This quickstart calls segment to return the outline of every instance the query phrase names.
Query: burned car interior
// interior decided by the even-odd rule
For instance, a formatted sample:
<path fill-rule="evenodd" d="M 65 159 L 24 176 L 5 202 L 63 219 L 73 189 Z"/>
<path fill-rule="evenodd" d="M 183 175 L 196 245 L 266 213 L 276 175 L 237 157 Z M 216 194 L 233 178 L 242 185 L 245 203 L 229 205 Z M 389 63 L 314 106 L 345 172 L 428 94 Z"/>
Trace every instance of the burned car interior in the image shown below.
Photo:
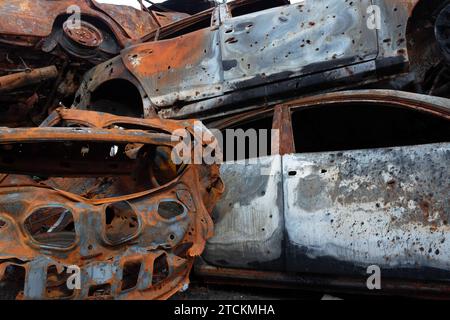
<path fill-rule="evenodd" d="M 131 1 L 119 4 L 106 0 L 0 0 L 0 285 L 0 299 L 33 300 L 146 300 L 191 299 L 199 287 L 220 286 L 224 299 L 233 299 L 235 288 L 246 288 L 257 297 L 261 288 L 349 295 L 450 299 L 450 202 L 450 0 L 191 0 Z M 383 286 L 369 284 L 370 270 L 380 270 Z"/>

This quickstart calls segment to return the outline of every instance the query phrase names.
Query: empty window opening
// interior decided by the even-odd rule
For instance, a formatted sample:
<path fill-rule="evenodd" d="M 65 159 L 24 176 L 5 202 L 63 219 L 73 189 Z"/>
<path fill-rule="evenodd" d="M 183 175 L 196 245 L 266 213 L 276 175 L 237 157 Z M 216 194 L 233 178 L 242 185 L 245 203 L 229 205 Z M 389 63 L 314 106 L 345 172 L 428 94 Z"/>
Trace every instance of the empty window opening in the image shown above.
<path fill-rule="evenodd" d="M 67 298 L 73 296 L 74 290 L 68 288 L 67 283 L 68 280 L 71 275 L 70 273 L 67 273 L 67 269 L 68 268 L 64 267 L 59 274 L 56 266 L 52 265 L 47 268 L 46 294 L 47 298 Z"/>
<path fill-rule="evenodd" d="M 221 148 L 224 161 L 235 161 L 254 158 L 271 155 L 272 141 L 272 123 L 273 117 L 271 116 L 230 127 L 222 131 L 223 141 Z"/>
<path fill-rule="evenodd" d="M 409 109 L 377 104 L 357 103 L 343 104 L 309 108 L 293 112 L 292 119 L 296 152 L 315 152 L 349 150 L 402 146 L 446 142 L 450 142 L 450 123 L 446 120 L 433 115 Z"/>
<path fill-rule="evenodd" d="M 103 82 L 91 95 L 90 104 L 87 109 L 102 112 L 110 113 L 121 116 L 142 117 L 143 113 L 143 104 L 141 95 L 138 89 L 129 81 L 121 79 L 116 79 Z"/>
<path fill-rule="evenodd" d="M 186 210 L 185 210 L 184 206 L 179 203 L 175 201 L 162 201 L 158 204 L 158 208 L 157 210 L 159 215 L 165 219 L 171 219 L 181 215 L 185 213 Z"/>
<path fill-rule="evenodd" d="M 121 291 L 124 291 L 129 290 L 133 288 L 137 285 L 142 264 L 141 261 L 129 261 L 124 264 L 122 278 L 121 287 Z"/>
<path fill-rule="evenodd" d="M 74 244 L 76 237 L 73 213 L 65 207 L 55 206 L 53 207 L 45 207 L 35 210 L 25 221 L 25 228 L 34 240 L 40 244 L 53 247 L 62 248 L 66 248 L 71 246 Z"/>
<path fill-rule="evenodd" d="M 106 228 L 105 233 L 107 240 L 113 245 L 120 244 L 129 240 L 137 234 L 139 226 L 138 217 L 134 210 L 128 202 L 123 201 L 107 205 L 105 212 L 105 224 Z"/>
<path fill-rule="evenodd" d="M 164 31 L 158 40 L 172 39 L 177 37 L 191 33 L 199 30 L 211 27 L 211 20 L 212 16 L 213 15 L 209 14 L 203 17 L 199 17 L 199 19 L 178 30 L 171 32 L 171 30 L 170 29 L 165 32 Z"/>
<path fill-rule="evenodd" d="M 169 276 L 169 265 L 167 260 L 167 256 L 164 254 L 162 254 L 154 260 L 152 280 L 152 285 L 158 284 L 160 283 Z"/>
<path fill-rule="evenodd" d="M 250 1 L 246 3 L 235 5 L 232 2 L 230 5 L 230 9 L 232 17 L 242 16 L 248 14 L 255 12 L 261 11 L 276 7 L 285 5 L 290 4 L 289 0 L 258 0 L 254 1 Z"/>
<path fill-rule="evenodd" d="M 109 284 L 102 284 L 100 285 L 94 285 L 89 288 L 88 296 L 91 297 L 98 297 L 111 296 L 111 285 Z"/>

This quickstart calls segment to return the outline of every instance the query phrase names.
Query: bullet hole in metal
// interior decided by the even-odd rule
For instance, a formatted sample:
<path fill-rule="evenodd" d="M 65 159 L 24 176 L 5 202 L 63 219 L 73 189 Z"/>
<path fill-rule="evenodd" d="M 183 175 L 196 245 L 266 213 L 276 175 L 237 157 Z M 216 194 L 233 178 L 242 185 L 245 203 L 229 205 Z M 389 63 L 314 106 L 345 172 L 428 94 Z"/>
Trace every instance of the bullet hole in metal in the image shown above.
<path fill-rule="evenodd" d="M 236 38 L 232 37 L 227 39 L 226 38 L 225 43 L 230 44 L 237 43 L 238 41 Z"/>

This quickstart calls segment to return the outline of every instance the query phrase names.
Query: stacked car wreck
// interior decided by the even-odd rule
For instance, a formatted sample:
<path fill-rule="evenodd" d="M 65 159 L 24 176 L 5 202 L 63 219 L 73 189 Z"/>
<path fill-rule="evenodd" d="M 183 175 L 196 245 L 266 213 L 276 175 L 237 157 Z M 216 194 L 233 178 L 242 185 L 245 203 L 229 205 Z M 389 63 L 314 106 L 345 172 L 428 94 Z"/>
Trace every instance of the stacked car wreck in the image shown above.
<path fill-rule="evenodd" d="M 370 293 L 366 285 L 367 271 L 374 266 L 380 269 L 384 285 L 380 293 L 449 296 L 450 147 L 450 1 L 404 0 L 315 0 L 295 1 L 237 0 L 224 3 L 197 0 L 191 3 L 168 1 L 139 9 L 103 4 L 90 0 L 66 1 L 0 1 L 0 53 L 2 57 L 0 84 L 0 280 L 5 297 L 27 299 L 166 299 L 187 286 L 191 269 L 203 282 Z M 211 140 L 221 143 L 224 163 L 176 163 L 173 159 L 174 149 L 181 140 L 173 133 L 183 129 L 190 138 L 200 126 Z M 208 145 L 202 142 L 191 145 L 188 154 L 201 160 Z M 74 268 L 81 272 L 79 287 L 66 287 Z M 191 119 L 198 118 L 217 134 L 216 139 L 201 123 Z M 246 151 L 235 155 L 236 140 Z M 248 132 L 242 140 L 228 132 Z M 250 132 L 264 132 L 267 141 Z"/>
<path fill-rule="evenodd" d="M 135 298 L 158 299 L 167 298 L 187 284 L 194 257 L 202 253 L 206 241 L 213 234 L 210 211 L 223 190 L 217 166 L 176 166 L 169 161 L 174 142 L 169 132 L 182 129 L 191 130 L 189 121 L 178 123 L 174 121 L 146 120 L 113 116 L 94 112 L 57 109 L 40 128 L 3 129 L 0 134 L 2 147 L 3 172 L 8 172 L 1 179 L 1 250 L 0 261 L 2 278 L 22 275 L 22 297 L 28 299 L 51 298 Z M 66 269 L 74 265 L 81 269 L 81 287 L 68 290 L 66 286 L 67 274 Z"/>

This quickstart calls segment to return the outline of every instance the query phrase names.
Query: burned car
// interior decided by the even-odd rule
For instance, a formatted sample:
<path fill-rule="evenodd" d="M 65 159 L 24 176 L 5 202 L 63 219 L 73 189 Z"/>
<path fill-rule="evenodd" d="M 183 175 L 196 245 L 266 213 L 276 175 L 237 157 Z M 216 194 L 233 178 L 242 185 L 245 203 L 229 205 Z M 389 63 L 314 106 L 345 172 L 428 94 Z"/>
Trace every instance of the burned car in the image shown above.
<path fill-rule="evenodd" d="M 450 219 L 450 99 L 387 90 L 358 90 L 324 94 L 297 100 L 273 107 L 244 113 L 208 124 L 222 131 L 225 162 L 221 165 L 221 175 L 228 188 L 214 210 L 215 234 L 208 242 L 200 263 L 196 267 L 196 274 L 207 283 L 258 286 L 276 288 L 300 288 L 325 292 L 352 292 L 420 296 L 449 297 L 450 255 Z M 369 291 L 366 282 L 371 265 L 381 269 L 382 289 Z M 252 158 L 251 149 L 257 147 L 259 158 Z"/>
<path fill-rule="evenodd" d="M 139 39 L 153 30 L 188 16 L 184 13 L 143 11 L 126 6 L 119 6 L 98 3 L 92 0 L 77 0 L 73 1 L 59 0 L 5 0 L 0 2 L 0 54 L 1 58 L 0 73 L 0 92 L 2 93 L 0 109 L 0 125 L 15 126 L 27 126 L 40 123 L 61 102 L 65 105 L 70 105 L 84 73 L 94 66 L 117 55 L 124 47 L 140 41 Z"/>
<path fill-rule="evenodd" d="M 140 0 L 141 9 L 97 3 L 93 0 L 55 0 L 19 1 L 0 1 L 0 54 L 2 58 L 0 80 L 0 298 L 33 299 L 166 299 L 187 288 L 191 269 L 202 282 L 211 283 L 352 292 L 449 297 L 450 257 L 450 170 L 450 0 L 302 0 L 166 1 L 162 3 Z M 382 289 L 370 291 L 368 277 L 375 269 L 382 275 Z M 185 146 L 183 136 L 195 142 Z"/>
<path fill-rule="evenodd" d="M 194 258 L 203 252 L 205 241 L 213 235 L 213 226 L 210 214 L 224 187 L 219 174 L 219 165 L 175 164 L 171 159 L 171 152 L 177 143 L 172 136 L 172 131 L 182 129 L 192 133 L 194 123 L 190 120 L 184 122 L 134 119 L 92 112 L 57 109 L 39 128 L 0 128 L 0 260 L 0 287 L 10 298 L 35 299 L 166 299 L 187 285 Z M 74 269 L 79 269 L 79 287 L 68 287 L 68 281 Z"/>
<path fill-rule="evenodd" d="M 448 1 L 410 0 L 369 0 L 353 1 L 341 0 L 297 1 L 235 0 L 212 8 L 154 31 L 143 37 L 147 42 L 126 48 L 119 55 L 89 71 L 75 97 L 74 108 L 103 111 L 124 115 L 151 117 L 157 114 L 167 118 L 182 118 L 194 116 L 204 119 L 276 103 L 292 97 L 310 95 L 314 92 L 336 91 L 348 88 L 390 88 L 443 96 L 448 94 L 448 35 Z"/>

